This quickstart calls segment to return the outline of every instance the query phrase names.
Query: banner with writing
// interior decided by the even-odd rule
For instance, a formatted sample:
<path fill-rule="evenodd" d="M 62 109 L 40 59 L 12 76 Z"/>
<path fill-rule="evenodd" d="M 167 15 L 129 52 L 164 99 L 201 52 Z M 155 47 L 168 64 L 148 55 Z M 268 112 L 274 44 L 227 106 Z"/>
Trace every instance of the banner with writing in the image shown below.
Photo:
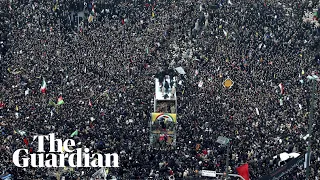
<path fill-rule="evenodd" d="M 304 153 L 300 153 L 302 154 L 296 158 L 293 159 L 287 163 L 283 166 L 275 170 L 275 171 L 268 175 L 262 177 L 260 180 L 277 180 L 281 178 L 283 176 L 291 171 L 304 163 Z"/>

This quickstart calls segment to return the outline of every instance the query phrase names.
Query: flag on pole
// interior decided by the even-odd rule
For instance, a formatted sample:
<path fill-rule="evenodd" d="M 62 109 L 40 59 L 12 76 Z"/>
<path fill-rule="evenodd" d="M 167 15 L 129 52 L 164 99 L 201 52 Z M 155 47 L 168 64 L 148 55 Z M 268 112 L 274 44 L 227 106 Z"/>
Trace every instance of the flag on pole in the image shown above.
<path fill-rule="evenodd" d="M 152 18 L 154 18 L 155 17 L 154 8 L 153 6 L 152 8 Z"/>
<path fill-rule="evenodd" d="M 14 132 L 20 134 L 21 136 L 25 136 L 26 134 L 26 132 L 21 130 L 14 130 Z"/>
<path fill-rule="evenodd" d="M 228 38 L 228 32 L 224 30 L 223 29 L 224 36 Z"/>
<path fill-rule="evenodd" d="M 47 89 L 47 85 L 45 79 L 43 79 L 42 84 L 40 89 L 41 93 L 45 94 Z"/>
<path fill-rule="evenodd" d="M 280 105 L 281 107 L 283 104 L 283 99 L 281 97 L 279 101 Z"/>
<path fill-rule="evenodd" d="M 256 114 L 259 116 L 260 115 L 259 110 L 256 106 L 255 110 L 256 108 Z"/>
<path fill-rule="evenodd" d="M 71 135 L 71 137 L 77 136 L 78 134 L 78 130 L 74 131 Z"/>
<path fill-rule="evenodd" d="M 51 106 L 55 106 L 56 104 L 50 99 L 48 104 Z"/>
<path fill-rule="evenodd" d="M 54 113 L 51 109 L 50 113 L 50 117 L 53 117 Z"/>
<path fill-rule="evenodd" d="M 58 99 L 57 105 L 61 105 L 64 104 L 64 101 L 61 95 Z"/>
<path fill-rule="evenodd" d="M 279 86 L 281 94 L 284 94 L 284 87 L 282 83 L 280 83 Z"/>
<path fill-rule="evenodd" d="M 4 108 L 5 106 L 4 102 L 0 101 L 0 109 Z"/>
<path fill-rule="evenodd" d="M 243 165 L 238 167 L 237 169 L 236 167 L 236 170 L 240 176 L 242 176 L 245 180 L 249 180 L 249 173 L 248 164 L 247 163 Z"/>
<path fill-rule="evenodd" d="M 23 143 L 24 142 L 27 147 L 29 143 L 29 142 L 27 138 L 26 137 L 23 139 Z"/>
<path fill-rule="evenodd" d="M 91 6 L 92 6 L 91 13 L 95 13 L 95 6 L 94 1 L 92 1 Z"/>
<path fill-rule="evenodd" d="M 88 18 L 88 22 L 91 23 L 93 20 L 93 15 L 90 14 Z"/>
<path fill-rule="evenodd" d="M 27 96 L 29 94 L 30 90 L 28 87 L 27 90 L 25 92 L 25 96 Z"/>
<path fill-rule="evenodd" d="M 52 10 L 55 12 L 58 8 L 58 1 L 57 1 Z"/>
<path fill-rule="evenodd" d="M 199 80 L 198 87 L 202 87 L 203 85 L 203 81 L 201 80 L 200 82 Z"/>

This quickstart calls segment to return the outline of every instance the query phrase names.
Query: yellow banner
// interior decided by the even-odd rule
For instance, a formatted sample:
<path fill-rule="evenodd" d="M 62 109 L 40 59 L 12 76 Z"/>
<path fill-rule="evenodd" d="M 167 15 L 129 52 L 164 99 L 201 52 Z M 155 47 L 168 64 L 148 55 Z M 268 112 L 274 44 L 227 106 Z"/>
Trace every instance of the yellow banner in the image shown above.
<path fill-rule="evenodd" d="M 88 19 L 88 21 L 90 24 L 93 20 L 93 16 L 91 14 Z"/>
<path fill-rule="evenodd" d="M 175 123 L 177 122 L 177 116 L 176 114 L 166 113 L 151 113 L 151 118 L 153 123 L 154 122 L 157 120 L 163 119 L 165 121 L 171 121 Z"/>

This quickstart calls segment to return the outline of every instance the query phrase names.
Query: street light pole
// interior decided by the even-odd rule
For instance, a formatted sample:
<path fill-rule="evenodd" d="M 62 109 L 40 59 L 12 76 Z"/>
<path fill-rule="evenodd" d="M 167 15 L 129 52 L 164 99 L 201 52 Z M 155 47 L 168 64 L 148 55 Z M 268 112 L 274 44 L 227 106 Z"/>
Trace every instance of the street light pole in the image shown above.
<path fill-rule="evenodd" d="M 228 174 L 229 160 L 229 150 L 230 142 L 228 142 L 227 145 L 227 151 L 226 164 L 226 179 L 228 179 L 229 173 Z"/>
<path fill-rule="evenodd" d="M 230 149 L 229 149 L 230 144 L 230 140 L 229 139 L 225 137 L 219 136 L 217 142 L 219 143 L 227 146 L 227 150 L 226 165 L 226 179 L 228 179 L 229 175 L 228 171 L 229 163 L 229 153 Z M 234 82 L 228 77 L 223 83 L 223 85 L 227 90 L 229 89 L 233 86 Z"/>
<path fill-rule="evenodd" d="M 319 80 L 320 79 L 316 76 L 314 75 L 312 76 L 308 76 L 307 78 L 311 80 L 313 84 L 312 93 L 312 95 L 310 105 L 310 113 L 308 132 L 309 135 L 308 140 L 307 156 L 306 169 L 306 179 L 309 180 L 310 172 L 310 164 L 311 148 L 311 141 L 313 128 L 313 124 L 314 106 L 314 102 L 316 90 L 317 80 Z"/>
<path fill-rule="evenodd" d="M 226 173 L 225 171 L 226 175 L 226 179 L 228 179 L 229 174 L 228 174 L 229 158 L 229 151 L 230 151 L 229 147 L 230 143 L 230 139 L 227 138 L 222 136 L 219 136 L 216 142 L 217 142 L 222 145 L 225 146 L 227 146 L 227 150 L 226 165 Z"/>

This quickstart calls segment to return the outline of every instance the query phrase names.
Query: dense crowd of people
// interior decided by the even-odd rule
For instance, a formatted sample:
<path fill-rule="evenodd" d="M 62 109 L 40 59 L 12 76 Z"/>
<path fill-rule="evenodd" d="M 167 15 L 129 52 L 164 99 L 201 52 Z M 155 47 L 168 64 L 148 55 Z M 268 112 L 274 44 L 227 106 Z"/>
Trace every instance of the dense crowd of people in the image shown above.
<path fill-rule="evenodd" d="M 236 168 L 245 163 L 249 164 L 250 179 L 258 179 L 278 168 L 277 163 L 272 158 L 282 152 L 294 152 L 305 153 L 307 148 L 308 123 L 312 105 L 314 117 L 313 132 L 311 136 L 311 179 L 320 178 L 320 161 L 319 100 L 312 101 L 312 84 L 317 83 L 316 91 L 319 95 L 319 82 L 307 80 L 308 75 L 319 74 L 320 31 L 309 23 L 303 22 L 302 17 L 305 12 L 317 8 L 317 2 L 279 0 L 254 1 L 250 0 L 225 1 L 221 0 L 208 1 L 186 0 L 111 1 L 106 4 L 91 1 L 78 3 L 76 8 L 73 2 L 32 0 L 27 1 L 1 0 L 1 30 L 0 113 L 1 139 L 0 172 L 12 174 L 17 179 L 44 179 L 58 176 L 68 179 L 89 179 L 99 168 L 75 168 L 71 170 L 56 168 L 17 168 L 12 162 L 12 153 L 17 149 L 37 150 L 37 142 L 31 140 L 33 135 L 54 133 L 58 139 L 68 139 L 73 131 L 78 130 L 79 134 L 73 137 L 77 143 L 77 147 L 88 147 L 92 153 L 108 153 L 118 152 L 120 159 L 120 168 L 109 168 L 108 176 L 120 179 L 169 178 L 201 178 L 202 169 L 224 172 L 226 168 L 226 147 L 219 145 L 216 141 L 219 135 L 230 138 L 229 173 L 237 174 Z M 177 111 L 178 122 L 176 147 L 170 150 L 156 149 L 149 146 L 149 130 L 150 114 L 153 110 L 154 78 L 158 72 L 182 66 L 187 74 L 183 76 L 184 82 L 177 87 L 178 106 Z M 74 8 L 82 9 L 88 15 L 76 29 L 69 12 Z M 305 179 L 306 171 L 302 165 L 281 178 L 286 179 Z M 229 89 L 223 88 L 222 83 L 227 77 L 234 81 L 234 85 Z M 40 88 L 43 81 L 47 84 L 47 92 L 41 92 Z M 59 97 L 63 98 L 64 104 L 58 105 L 49 102 L 56 102 Z"/>

